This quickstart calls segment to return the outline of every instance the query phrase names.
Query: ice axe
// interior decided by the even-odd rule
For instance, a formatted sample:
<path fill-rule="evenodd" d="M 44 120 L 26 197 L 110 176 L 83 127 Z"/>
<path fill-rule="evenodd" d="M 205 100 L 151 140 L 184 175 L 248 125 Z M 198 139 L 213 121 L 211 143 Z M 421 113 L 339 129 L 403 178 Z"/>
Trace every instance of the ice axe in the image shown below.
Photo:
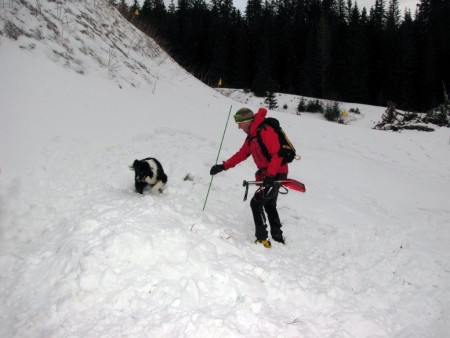
<path fill-rule="evenodd" d="M 284 194 L 288 194 L 288 189 L 295 190 L 301 192 L 306 192 L 306 188 L 304 184 L 294 179 L 284 179 L 282 180 L 278 180 L 274 182 L 274 183 L 280 187 L 284 187 L 285 191 L 280 193 Z M 247 200 L 248 192 L 249 185 L 262 185 L 264 181 L 248 181 L 244 180 L 243 183 L 244 188 L 245 186 L 245 190 L 244 201 L 246 201 Z"/>

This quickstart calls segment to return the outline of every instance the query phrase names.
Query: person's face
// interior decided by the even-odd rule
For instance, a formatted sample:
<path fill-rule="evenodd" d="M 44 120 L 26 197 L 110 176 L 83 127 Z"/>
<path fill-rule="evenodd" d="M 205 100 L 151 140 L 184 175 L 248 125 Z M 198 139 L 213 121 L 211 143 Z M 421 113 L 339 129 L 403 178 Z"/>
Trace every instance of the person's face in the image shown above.
<path fill-rule="evenodd" d="M 247 122 L 242 122 L 238 123 L 238 128 L 243 130 L 246 134 L 249 134 L 250 126 L 250 125 L 252 121 L 245 121 Z"/>

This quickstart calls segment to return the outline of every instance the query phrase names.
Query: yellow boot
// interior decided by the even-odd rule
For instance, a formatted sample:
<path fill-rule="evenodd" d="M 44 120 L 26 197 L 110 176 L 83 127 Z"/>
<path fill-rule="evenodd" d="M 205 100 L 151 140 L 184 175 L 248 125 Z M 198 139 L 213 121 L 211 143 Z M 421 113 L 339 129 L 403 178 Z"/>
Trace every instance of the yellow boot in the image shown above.
<path fill-rule="evenodd" d="M 255 243 L 260 243 L 264 245 L 264 247 L 269 248 L 271 248 L 271 243 L 270 241 L 266 239 L 267 240 L 258 240 L 258 239 L 253 243 L 257 244 Z"/>

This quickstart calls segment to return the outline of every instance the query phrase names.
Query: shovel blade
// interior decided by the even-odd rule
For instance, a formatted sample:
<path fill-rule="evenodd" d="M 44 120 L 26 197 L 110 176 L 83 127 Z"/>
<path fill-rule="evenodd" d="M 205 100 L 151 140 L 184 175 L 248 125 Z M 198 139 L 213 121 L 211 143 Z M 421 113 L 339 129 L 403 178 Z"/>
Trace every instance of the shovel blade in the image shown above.
<path fill-rule="evenodd" d="M 289 189 L 294 190 L 301 192 L 306 192 L 306 188 L 304 184 L 296 180 L 292 179 L 288 179 L 284 180 L 281 180 L 280 183 L 284 186 Z"/>

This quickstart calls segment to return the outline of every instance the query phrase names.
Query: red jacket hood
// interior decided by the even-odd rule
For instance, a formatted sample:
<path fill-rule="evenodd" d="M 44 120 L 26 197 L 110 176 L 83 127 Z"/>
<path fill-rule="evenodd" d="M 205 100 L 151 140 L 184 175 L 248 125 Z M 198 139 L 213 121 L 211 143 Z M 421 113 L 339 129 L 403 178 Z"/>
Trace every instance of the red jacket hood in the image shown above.
<path fill-rule="evenodd" d="M 264 108 L 259 108 L 258 112 L 254 115 L 254 119 L 250 126 L 250 130 L 249 132 L 251 137 L 255 137 L 257 134 L 257 130 L 259 126 L 264 120 L 267 114 L 267 110 Z"/>

